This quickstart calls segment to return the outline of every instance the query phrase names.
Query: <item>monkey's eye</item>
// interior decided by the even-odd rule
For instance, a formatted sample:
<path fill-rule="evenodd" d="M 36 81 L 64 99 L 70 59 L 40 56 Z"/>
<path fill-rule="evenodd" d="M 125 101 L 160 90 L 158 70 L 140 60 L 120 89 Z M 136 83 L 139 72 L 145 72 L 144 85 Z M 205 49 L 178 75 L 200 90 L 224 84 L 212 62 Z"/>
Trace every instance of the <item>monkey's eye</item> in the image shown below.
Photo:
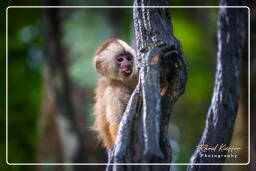
<path fill-rule="evenodd" d="M 122 57 L 118 57 L 117 60 L 118 62 L 122 62 L 123 60 L 123 58 Z"/>
<path fill-rule="evenodd" d="M 132 59 L 132 57 L 130 56 L 128 56 L 125 58 L 129 61 L 133 60 Z"/>

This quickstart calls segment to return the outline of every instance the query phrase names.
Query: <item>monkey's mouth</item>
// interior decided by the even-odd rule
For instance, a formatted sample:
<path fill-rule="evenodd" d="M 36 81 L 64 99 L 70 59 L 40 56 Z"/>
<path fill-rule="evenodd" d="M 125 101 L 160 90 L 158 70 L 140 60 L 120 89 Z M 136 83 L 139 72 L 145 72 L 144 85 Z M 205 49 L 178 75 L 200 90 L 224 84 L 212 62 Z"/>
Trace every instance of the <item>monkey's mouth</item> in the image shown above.
<path fill-rule="evenodd" d="M 128 68 L 126 68 L 121 71 L 121 72 L 125 74 L 126 75 L 130 75 L 132 72 L 132 70 Z"/>

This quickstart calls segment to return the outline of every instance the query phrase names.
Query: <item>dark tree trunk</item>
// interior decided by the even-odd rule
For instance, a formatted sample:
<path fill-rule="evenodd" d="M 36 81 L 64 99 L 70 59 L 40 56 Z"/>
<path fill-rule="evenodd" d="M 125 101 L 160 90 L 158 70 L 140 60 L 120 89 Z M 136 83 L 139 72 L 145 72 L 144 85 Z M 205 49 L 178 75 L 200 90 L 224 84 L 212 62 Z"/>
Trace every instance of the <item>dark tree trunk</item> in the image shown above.
<path fill-rule="evenodd" d="M 60 10 L 59 8 L 43 8 L 43 14 L 44 20 L 45 54 L 44 63 L 45 61 L 44 76 L 44 97 L 43 101 L 46 102 L 43 104 L 42 121 L 42 128 L 41 139 L 48 143 L 52 143 L 53 149 L 58 149 L 55 154 L 51 154 L 50 156 L 39 154 L 41 160 L 40 163 L 50 159 L 54 160 L 50 162 L 84 163 L 88 162 L 88 155 L 95 145 L 86 143 L 86 135 L 84 123 L 80 121 L 81 117 L 78 116 L 72 100 L 72 82 L 69 76 L 68 65 L 68 59 L 62 44 L 62 31 L 61 27 Z M 47 0 L 43 0 L 43 5 L 61 5 L 60 0 L 51 1 Z M 57 141 L 52 141 L 51 137 L 48 136 L 47 132 L 55 132 Z M 75 170 L 84 170 L 84 166 L 73 166 Z M 71 139 L 76 143 L 75 150 L 70 142 Z M 45 144 L 41 143 L 39 149 L 41 148 L 46 149 Z M 61 159 L 57 160 L 53 159 L 56 156 Z M 63 170 L 65 166 L 59 166 Z M 53 123 L 52 125 L 48 123 Z M 54 142 L 59 142 L 55 144 Z"/>
<path fill-rule="evenodd" d="M 54 99 L 54 103 L 57 105 L 57 109 L 56 113 L 58 113 L 72 123 L 70 123 L 71 128 L 69 131 L 76 137 L 79 142 L 79 146 L 83 144 L 83 136 L 80 129 L 75 116 L 75 111 L 72 103 L 71 88 L 71 81 L 68 74 L 68 66 L 67 59 L 65 56 L 64 50 L 62 46 L 61 39 L 61 32 L 59 16 L 59 9 L 57 8 L 51 9 L 53 8 L 44 9 L 45 19 L 45 26 L 46 36 L 45 34 L 47 44 L 46 45 L 46 56 L 45 60 L 46 64 L 46 77 L 48 77 L 47 81 L 49 85 L 48 85 L 50 89 L 51 95 Z M 72 160 L 77 161 L 76 156 Z M 84 146 L 83 148 L 77 155 L 82 151 L 84 151 Z M 85 157 L 85 155 L 82 156 Z"/>
<path fill-rule="evenodd" d="M 184 90 L 187 79 L 186 65 L 183 58 L 180 42 L 174 37 L 168 8 L 135 8 L 133 12 L 135 32 L 137 42 L 138 56 L 137 58 L 140 78 L 137 86 L 128 104 L 119 128 L 116 144 L 109 152 L 109 163 L 171 163 L 171 149 L 167 134 L 170 115 L 175 103 Z M 162 170 L 169 170 L 170 165 L 154 166 L 146 165 L 142 166 L 130 165 L 112 165 L 108 164 L 107 170 Z M 167 5 L 167 1 L 163 0 L 156 2 L 135 0 L 134 6 L 158 6 Z"/>
<path fill-rule="evenodd" d="M 247 9 L 231 8 L 221 8 L 219 13 L 218 32 L 218 44 L 217 69 L 215 79 L 215 85 L 211 105 L 208 112 L 205 129 L 201 139 L 198 145 L 207 145 L 210 147 L 214 147 L 217 145 L 225 144 L 229 146 L 232 136 L 234 125 L 236 119 L 239 99 L 240 90 L 239 86 L 240 80 L 240 61 L 242 57 L 247 58 L 247 56 L 243 56 L 247 50 L 246 43 L 248 35 L 246 34 L 247 26 Z M 208 152 L 203 152 L 197 148 L 192 157 L 190 163 L 225 163 L 225 158 L 223 157 L 219 158 L 201 157 Z M 212 171 L 221 170 L 222 165 L 216 165 L 212 166 L 206 165 L 190 165 L 188 168 L 189 171 Z M 220 4 L 221 6 L 242 5 L 232 0 L 222 0 Z M 216 155 L 225 155 L 227 151 L 219 151 L 217 150 L 208 154 Z"/>

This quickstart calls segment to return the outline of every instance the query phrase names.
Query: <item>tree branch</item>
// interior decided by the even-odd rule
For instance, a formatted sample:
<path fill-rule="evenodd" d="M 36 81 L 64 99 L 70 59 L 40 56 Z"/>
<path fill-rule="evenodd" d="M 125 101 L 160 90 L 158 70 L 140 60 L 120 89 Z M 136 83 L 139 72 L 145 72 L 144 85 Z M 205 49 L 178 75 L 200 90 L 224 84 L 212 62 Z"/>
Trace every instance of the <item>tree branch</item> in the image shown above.
<path fill-rule="evenodd" d="M 211 105 L 209 108 L 204 132 L 198 145 L 207 145 L 210 147 L 214 147 L 217 145 L 226 144 L 224 145 L 229 146 L 232 136 L 235 121 L 237 114 L 239 94 L 240 92 L 239 84 L 240 70 L 240 60 L 242 56 L 246 39 L 246 15 L 247 9 L 229 8 L 221 8 L 219 13 L 218 34 L 218 44 L 217 67 L 215 78 L 215 85 Z M 201 157 L 206 153 L 197 148 L 192 157 L 190 163 L 221 163 L 225 162 L 225 157 L 217 158 L 211 158 Z M 221 170 L 222 166 L 220 165 L 211 166 L 203 165 L 190 165 L 188 168 L 189 171 L 195 170 L 196 171 L 203 171 L 205 170 L 210 171 Z M 240 5 L 231 2 L 231 0 L 222 0 L 220 4 L 221 6 Z M 219 151 L 211 151 L 211 154 L 216 155 L 225 155 L 227 151 Z"/>
<path fill-rule="evenodd" d="M 109 152 L 109 164 L 106 170 L 131 170 L 169 170 L 169 166 L 137 166 L 109 165 L 112 163 L 171 163 L 171 149 L 167 134 L 170 114 L 178 98 L 184 91 L 187 79 L 187 74 L 186 65 L 183 57 L 180 42 L 174 36 L 172 26 L 169 15 L 169 10 L 166 8 L 153 8 L 141 7 L 147 5 L 154 6 L 167 5 L 166 1 L 162 0 L 157 2 L 148 0 L 148 1 L 135 0 L 134 5 L 134 23 L 138 52 L 137 58 L 139 74 L 139 82 L 130 100 L 120 124 L 118 136 L 116 144 Z"/>

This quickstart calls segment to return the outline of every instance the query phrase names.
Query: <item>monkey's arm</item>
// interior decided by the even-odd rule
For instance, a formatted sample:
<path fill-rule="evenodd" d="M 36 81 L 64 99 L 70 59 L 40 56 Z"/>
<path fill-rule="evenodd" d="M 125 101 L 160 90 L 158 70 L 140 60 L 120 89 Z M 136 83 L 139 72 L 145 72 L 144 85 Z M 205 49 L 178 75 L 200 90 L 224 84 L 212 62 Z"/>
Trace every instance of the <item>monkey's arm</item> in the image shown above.
<path fill-rule="evenodd" d="M 129 101 L 130 95 L 123 92 L 125 91 L 115 88 L 108 88 L 105 95 L 108 98 L 104 98 L 106 99 L 106 118 L 109 124 L 109 131 L 111 135 L 112 140 L 114 145 L 118 131 L 120 122 L 124 111 L 128 101 Z"/>

